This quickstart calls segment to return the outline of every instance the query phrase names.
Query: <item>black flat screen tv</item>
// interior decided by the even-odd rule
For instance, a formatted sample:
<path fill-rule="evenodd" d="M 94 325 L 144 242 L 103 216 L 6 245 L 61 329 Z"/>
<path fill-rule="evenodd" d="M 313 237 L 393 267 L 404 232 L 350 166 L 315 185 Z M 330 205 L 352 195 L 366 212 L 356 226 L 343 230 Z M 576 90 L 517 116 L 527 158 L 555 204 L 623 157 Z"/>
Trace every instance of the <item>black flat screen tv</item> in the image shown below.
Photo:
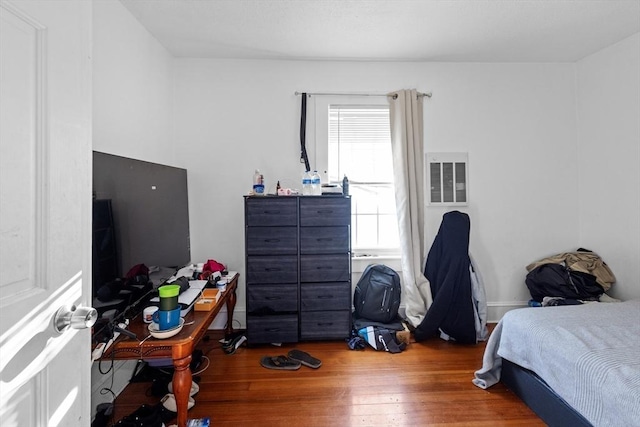
<path fill-rule="evenodd" d="M 131 268 L 139 264 L 149 267 L 174 268 L 182 267 L 190 262 L 190 239 L 188 197 L 187 170 L 175 167 L 93 151 L 94 236 L 93 241 L 93 264 L 94 292 L 107 281 L 125 277 Z M 111 224 L 104 218 L 110 218 Z"/>

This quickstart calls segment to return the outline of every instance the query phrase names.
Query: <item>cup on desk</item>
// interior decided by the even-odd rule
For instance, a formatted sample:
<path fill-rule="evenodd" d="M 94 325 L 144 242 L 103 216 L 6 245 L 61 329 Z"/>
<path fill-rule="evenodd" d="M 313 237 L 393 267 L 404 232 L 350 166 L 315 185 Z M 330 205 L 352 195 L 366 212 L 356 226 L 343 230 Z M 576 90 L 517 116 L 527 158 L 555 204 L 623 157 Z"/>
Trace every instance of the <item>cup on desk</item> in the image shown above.
<path fill-rule="evenodd" d="M 181 314 L 181 310 L 179 307 L 172 310 L 164 310 L 160 309 L 154 312 L 152 317 L 153 322 L 157 323 L 159 331 L 170 329 L 179 326 L 180 322 Z"/>
<path fill-rule="evenodd" d="M 179 307 L 178 301 L 178 297 L 180 290 L 180 285 L 170 284 L 172 285 L 163 285 L 158 288 L 159 296 L 160 303 L 159 304 L 160 310 L 167 311 L 173 310 Z"/>
<path fill-rule="evenodd" d="M 146 307 L 143 311 L 143 321 L 146 323 L 151 323 L 153 320 L 153 313 L 158 310 L 158 306 L 148 306 L 150 307 Z"/>
<path fill-rule="evenodd" d="M 226 291 L 227 284 L 226 280 L 220 280 L 216 282 L 216 287 L 220 293 Z"/>

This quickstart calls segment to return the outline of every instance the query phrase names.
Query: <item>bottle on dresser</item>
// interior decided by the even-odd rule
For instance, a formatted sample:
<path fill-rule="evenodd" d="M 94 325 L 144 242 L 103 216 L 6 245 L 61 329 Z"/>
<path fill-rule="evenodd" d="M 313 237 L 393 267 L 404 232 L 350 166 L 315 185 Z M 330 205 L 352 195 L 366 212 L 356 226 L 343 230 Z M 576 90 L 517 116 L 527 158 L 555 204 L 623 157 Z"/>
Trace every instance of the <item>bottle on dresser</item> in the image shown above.
<path fill-rule="evenodd" d="M 258 195 L 261 196 L 265 194 L 264 179 L 263 175 L 262 175 L 258 169 L 256 169 L 253 178 L 253 191 L 254 195 Z"/>
<path fill-rule="evenodd" d="M 311 176 L 311 179 L 312 195 L 322 195 L 321 179 L 320 176 L 317 171 L 314 170 Z"/>
<path fill-rule="evenodd" d="M 307 170 L 307 171 L 304 172 L 302 180 L 302 194 L 305 195 L 312 195 L 311 178 L 311 172 Z"/>

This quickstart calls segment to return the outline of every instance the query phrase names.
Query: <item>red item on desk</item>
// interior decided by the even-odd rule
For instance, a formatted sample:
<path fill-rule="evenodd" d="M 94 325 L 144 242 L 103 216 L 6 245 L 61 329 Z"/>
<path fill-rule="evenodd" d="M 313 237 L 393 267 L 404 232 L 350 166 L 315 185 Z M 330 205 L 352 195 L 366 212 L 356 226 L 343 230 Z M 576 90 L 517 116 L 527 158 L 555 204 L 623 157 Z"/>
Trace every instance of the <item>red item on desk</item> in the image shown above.
<path fill-rule="evenodd" d="M 125 278 L 128 279 L 132 279 L 139 275 L 142 276 L 148 276 L 149 274 L 149 270 L 147 266 L 143 264 L 137 264 L 128 271 Z"/>
<path fill-rule="evenodd" d="M 225 270 L 225 266 L 222 264 L 214 260 L 209 260 L 204 264 L 203 269 L 203 273 L 208 272 L 212 273 L 217 272 L 221 272 Z"/>

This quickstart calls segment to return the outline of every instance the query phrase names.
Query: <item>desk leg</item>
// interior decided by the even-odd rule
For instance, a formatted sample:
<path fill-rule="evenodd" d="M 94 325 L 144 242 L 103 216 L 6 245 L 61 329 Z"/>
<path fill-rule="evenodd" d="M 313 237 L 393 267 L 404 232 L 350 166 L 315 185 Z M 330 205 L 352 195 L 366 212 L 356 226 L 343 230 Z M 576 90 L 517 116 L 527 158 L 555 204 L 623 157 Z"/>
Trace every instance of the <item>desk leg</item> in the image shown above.
<path fill-rule="evenodd" d="M 172 381 L 173 381 L 173 391 L 175 396 L 177 408 L 177 423 L 178 427 L 186 427 L 187 421 L 188 403 L 192 380 L 192 374 L 189 366 L 192 359 L 191 355 L 180 359 L 173 359 L 174 368 L 175 368 Z"/>
<path fill-rule="evenodd" d="M 226 302 L 227 312 L 227 324 L 225 330 L 225 334 L 227 338 L 233 333 L 233 316 L 237 298 L 236 292 L 236 288 L 234 288 L 231 295 L 230 295 Z"/>

